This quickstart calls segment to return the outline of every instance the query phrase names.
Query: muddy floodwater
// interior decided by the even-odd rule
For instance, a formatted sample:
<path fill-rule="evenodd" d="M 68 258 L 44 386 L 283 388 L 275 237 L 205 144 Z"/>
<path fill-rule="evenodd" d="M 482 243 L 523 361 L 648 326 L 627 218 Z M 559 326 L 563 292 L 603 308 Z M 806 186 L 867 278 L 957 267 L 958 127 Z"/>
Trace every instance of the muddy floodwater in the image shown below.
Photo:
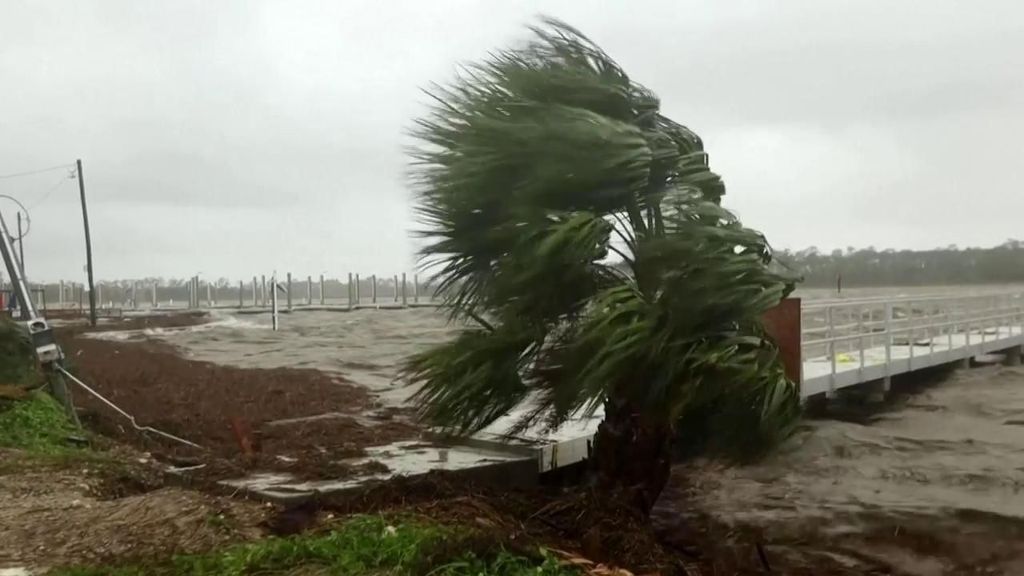
<path fill-rule="evenodd" d="M 953 372 L 873 409 L 857 422 L 811 418 L 779 451 L 758 464 L 738 466 L 706 461 L 680 465 L 655 515 L 660 524 L 682 530 L 695 513 L 712 517 L 726 531 L 759 533 L 770 561 L 778 568 L 800 567 L 822 557 L 873 573 L 932 575 L 959 574 L 1024 574 L 1024 376 L 1024 369 L 991 365 Z M 385 403 L 400 404 L 411 391 L 396 381 L 398 363 L 410 354 L 449 338 L 455 331 L 435 309 L 299 312 L 281 316 L 281 331 L 271 331 L 269 315 L 216 312 L 211 324 L 186 328 L 97 334 L 101 338 L 124 339 L 155 337 L 176 346 L 188 357 L 236 366 L 313 368 L 341 374 L 345 379 L 379 394 Z M 826 291 L 804 297 L 829 297 Z"/>

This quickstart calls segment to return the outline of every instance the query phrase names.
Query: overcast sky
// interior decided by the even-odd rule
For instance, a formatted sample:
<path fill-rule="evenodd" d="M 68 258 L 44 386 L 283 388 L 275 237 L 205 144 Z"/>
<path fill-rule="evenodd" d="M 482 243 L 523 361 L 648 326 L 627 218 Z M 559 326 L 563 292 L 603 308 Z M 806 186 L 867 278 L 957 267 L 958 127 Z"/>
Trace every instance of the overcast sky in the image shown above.
<path fill-rule="evenodd" d="M 387 274 L 412 269 L 414 248 L 403 132 L 425 108 L 421 86 L 452 78 L 456 62 L 474 61 L 526 37 L 525 27 L 541 12 L 564 19 L 594 39 L 636 79 L 661 95 L 664 113 L 700 133 L 728 187 L 726 204 L 779 248 L 869 246 L 918 248 L 996 244 L 1010 237 L 1023 238 L 1024 209 L 1024 3 L 1013 1 L 642 1 L 289 1 L 0 0 L 0 176 L 84 159 L 97 277 L 188 276 L 244 278 L 272 271 L 334 276 L 352 272 Z M 83 278 L 84 252 L 76 183 L 60 169 L 26 178 L 0 178 L 0 194 L 15 196 L 30 208 L 33 228 L 26 241 L 27 269 L 33 280 Z M 11 215 L 13 205 L 0 198 L 0 209 Z"/>

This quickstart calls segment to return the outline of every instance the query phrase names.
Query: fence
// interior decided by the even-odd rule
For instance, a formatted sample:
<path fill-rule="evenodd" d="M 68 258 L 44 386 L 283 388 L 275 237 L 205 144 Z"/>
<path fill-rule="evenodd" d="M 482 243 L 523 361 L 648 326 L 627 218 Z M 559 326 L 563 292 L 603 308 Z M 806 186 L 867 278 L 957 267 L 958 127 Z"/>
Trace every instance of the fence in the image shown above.
<path fill-rule="evenodd" d="M 434 285 L 415 274 L 400 273 L 387 276 L 350 274 L 345 278 L 328 278 L 324 275 L 295 276 L 288 273 L 276 279 L 283 290 L 278 296 L 285 309 L 304 308 L 333 308 L 438 306 L 440 299 Z M 209 308 L 269 308 L 271 275 L 257 275 L 248 280 L 234 283 L 208 281 L 194 277 L 180 284 L 170 285 L 142 281 L 100 282 L 96 284 L 97 307 L 101 310 L 129 310 Z M 31 288 L 40 310 L 88 310 L 88 290 L 83 284 L 62 281 L 48 284 L 33 284 Z"/>

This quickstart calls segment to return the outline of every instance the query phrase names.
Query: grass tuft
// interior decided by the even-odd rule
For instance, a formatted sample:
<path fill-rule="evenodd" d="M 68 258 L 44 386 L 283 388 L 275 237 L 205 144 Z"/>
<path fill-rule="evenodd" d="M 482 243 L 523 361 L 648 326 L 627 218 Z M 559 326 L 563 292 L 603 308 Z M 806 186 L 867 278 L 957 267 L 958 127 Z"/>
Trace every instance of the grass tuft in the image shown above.
<path fill-rule="evenodd" d="M 59 576 L 221 576 L 307 574 L 339 574 L 357 576 L 574 576 L 579 572 L 558 564 L 554 558 L 539 553 L 534 559 L 508 552 L 495 543 L 488 551 L 473 544 L 480 541 L 473 532 L 418 520 L 389 521 L 383 517 L 359 516 L 349 520 L 333 531 L 327 533 L 268 539 L 253 543 L 235 546 L 208 554 L 177 556 L 163 562 L 114 567 L 79 567 L 58 569 L 50 573 Z M 447 557 L 434 553 L 439 549 L 458 550 L 461 543 L 466 545 L 459 554 Z"/>
<path fill-rule="evenodd" d="M 59 403 L 49 395 L 40 391 L 35 391 L 25 400 L 0 400 L 0 448 L 13 448 L 41 454 L 55 454 L 73 449 L 68 447 L 66 439 L 68 435 L 74 434 L 76 430 Z"/>

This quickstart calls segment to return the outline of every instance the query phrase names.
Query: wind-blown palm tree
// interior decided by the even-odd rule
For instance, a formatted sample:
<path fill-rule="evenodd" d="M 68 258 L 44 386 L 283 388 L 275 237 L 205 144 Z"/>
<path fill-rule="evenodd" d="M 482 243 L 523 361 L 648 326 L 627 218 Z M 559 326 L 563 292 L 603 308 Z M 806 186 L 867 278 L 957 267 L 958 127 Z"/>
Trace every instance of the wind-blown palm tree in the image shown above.
<path fill-rule="evenodd" d="M 531 407 L 518 428 L 544 422 L 554 427 L 575 414 L 604 412 L 591 457 L 598 487 L 629 492 L 639 506 L 648 511 L 668 477 L 670 451 L 677 423 L 698 421 L 714 443 L 749 455 L 788 432 L 798 413 L 797 393 L 777 361 L 777 349 L 762 330 L 759 318 L 792 288 L 786 279 L 770 271 L 771 251 L 765 239 L 719 205 L 725 185 L 711 170 L 698 135 L 660 114 L 658 97 L 634 81 L 594 43 L 564 23 L 546 18 L 527 45 L 494 54 L 484 63 L 465 66 L 454 83 L 429 90 L 436 104 L 416 125 L 413 171 L 418 211 L 428 243 L 420 255 L 434 268 L 452 318 L 469 322 L 458 338 L 410 358 L 404 373 L 419 389 L 415 397 L 420 415 L 430 423 L 458 433 L 476 432 L 520 405 Z"/>

